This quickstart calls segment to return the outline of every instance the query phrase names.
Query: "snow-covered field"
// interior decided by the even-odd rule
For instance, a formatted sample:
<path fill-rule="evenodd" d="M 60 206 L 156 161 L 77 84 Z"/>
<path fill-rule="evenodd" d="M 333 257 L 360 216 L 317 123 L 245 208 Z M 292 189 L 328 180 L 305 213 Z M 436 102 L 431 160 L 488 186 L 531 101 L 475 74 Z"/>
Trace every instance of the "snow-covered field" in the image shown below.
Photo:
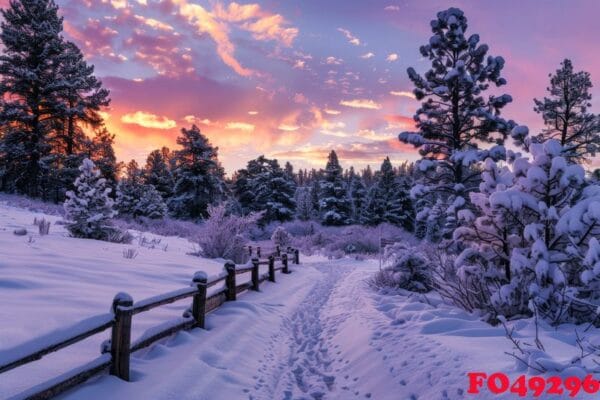
<path fill-rule="evenodd" d="M 263 283 L 260 293 L 246 292 L 235 302 L 227 303 L 207 317 L 207 329 L 182 332 L 134 355 L 132 359 L 132 382 L 125 382 L 111 376 L 100 376 L 60 397 L 66 399 L 312 399 L 428 399 L 495 398 L 484 388 L 479 396 L 467 395 L 467 372 L 480 371 L 488 373 L 503 371 L 514 377 L 524 372 L 515 367 L 514 359 L 503 352 L 513 352 L 502 327 L 491 327 L 476 316 L 442 303 L 436 296 L 375 293 L 365 282 L 379 268 L 375 260 L 360 261 L 345 259 L 333 261 L 315 256 L 303 258 L 303 265 L 294 266 L 292 275 L 277 275 L 278 283 Z M 223 262 L 203 259 L 185 254 L 194 251 L 194 244 L 178 238 L 160 238 L 165 249 L 140 247 L 137 240 L 131 246 L 68 238 L 62 226 L 53 224 L 59 217 L 45 216 L 53 222 L 50 235 L 40 237 L 32 222 L 37 213 L 0 205 L 0 318 L 3 322 L 0 332 L 0 361 L 10 348 L 85 318 L 107 312 L 115 293 L 127 290 L 136 300 L 187 286 L 193 273 L 199 269 L 215 275 L 222 270 Z M 98 356 L 100 345 L 107 335 L 100 335 L 0 376 L 0 398 L 7 398 Z M 577 354 L 572 326 L 563 326 L 558 331 L 544 326 L 540 335 L 547 351 L 562 362 Z M 149 328 L 179 316 L 188 304 L 184 301 L 134 317 L 134 339 Z M 534 326 L 530 320 L 514 323 L 516 338 L 531 343 Z M 134 247 L 140 254 L 134 259 L 124 259 L 122 251 Z M 27 227 L 32 235 L 16 236 L 11 232 L 18 227 Z M 600 337 L 594 329 L 584 333 L 588 337 Z M 577 369 L 562 374 L 579 374 Z"/>

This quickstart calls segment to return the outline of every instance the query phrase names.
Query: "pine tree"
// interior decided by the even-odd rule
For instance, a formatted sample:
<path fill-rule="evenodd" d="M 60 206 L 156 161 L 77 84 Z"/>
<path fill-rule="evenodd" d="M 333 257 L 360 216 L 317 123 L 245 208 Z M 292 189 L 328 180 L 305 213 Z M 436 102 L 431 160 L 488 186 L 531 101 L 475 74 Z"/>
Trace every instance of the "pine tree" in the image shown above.
<path fill-rule="evenodd" d="M 86 138 L 83 127 L 95 129 L 102 127 L 103 120 L 99 112 L 110 104 L 109 91 L 102 87 L 102 83 L 94 75 L 94 66 L 88 65 L 80 49 L 73 42 L 65 42 L 60 68 L 58 73 L 63 82 L 59 95 L 60 99 L 58 114 L 62 121 L 60 126 L 53 138 L 55 151 L 61 154 L 71 155 L 83 151 Z"/>
<path fill-rule="evenodd" d="M 65 214 L 65 218 L 68 222 L 66 227 L 74 237 L 104 240 L 108 239 L 115 229 L 111 224 L 111 220 L 116 214 L 113 208 L 113 201 L 108 195 L 112 189 L 106 187 L 106 180 L 102 177 L 92 161 L 85 158 L 80 168 L 81 174 L 75 182 L 76 190 L 67 192 L 67 199 L 64 204 Z"/>
<path fill-rule="evenodd" d="M 195 124 L 191 129 L 181 129 L 181 135 L 177 138 L 177 142 L 182 148 L 176 151 L 174 157 L 176 165 L 174 172 L 175 183 L 173 196 L 169 201 L 169 207 L 176 217 L 187 219 L 195 219 L 207 217 L 207 209 L 209 205 L 217 203 L 223 199 L 225 194 L 224 171 L 218 159 L 218 148 L 211 145 L 207 137 L 202 134 Z"/>
<path fill-rule="evenodd" d="M 303 221 L 307 221 L 313 218 L 315 211 L 313 207 L 313 203 L 311 191 L 311 187 L 297 187 L 295 198 L 296 202 L 296 217 Z"/>
<path fill-rule="evenodd" d="M 0 56 L 0 121 L 3 131 L 0 144 L 0 154 L 2 164 L 4 188 L 13 189 L 32 196 L 39 196 L 42 177 L 45 168 L 43 162 L 50 152 L 47 135 L 57 126 L 60 107 L 60 94 L 64 87 L 65 82 L 59 74 L 64 45 L 60 34 L 62 30 L 62 18 L 58 16 L 58 8 L 53 0 L 17 0 L 10 2 L 8 8 L 1 10 L 2 16 L 0 39 L 4 47 L 3 52 Z"/>
<path fill-rule="evenodd" d="M 419 132 L 404 132 L 398 137 L 402 142 L 409 143 L 420 149 L 422 160 L 418 162 L 418 167 L 423 174 L 422 182 L 414 187 L 413 195 L 425 198 L 428 204 L 419 214 L 426 218 L 428 210 L 435 205 L 442 208 L 443 215 L 455 220 L 457 211 L 468 206 L 468 194 L 476 190 L 479 183 L 479 172 L 475 167 L 476 163 L 490 156 L 496 159 L 505 158 L 504 139 L 515 124 L 499 117 L 501 109 L 513 99 L 508 95 L 491 95 L 483 97 L 483 93 L 493 85 L 498 87 L 506 84 L 506 80 L 500 76 L 505 63 L 502 57 L 487 56 L 489 46 L 479 43 L 479 35 L 465 36 L 468 26 L 466 18 L 461 10 L 453 8 L 437 13 L 437 18 L 430 23 L 433 34 L 428 44 L 420 47 L 421 55 L 431 60 L 432 68 L 422 77 L 412 68 L 408 68 L 408 75 L 415 86 L 414 93 L 418 100 L 424 100 L 414 117 Z M 454 226 L 443 221 L 445 237 L 450 236 Z M 488 150 L 480 150 L 481 144 L 497 145 Z"/>
<path fill-rule="evenodd" d="M 91 142 L 90 148 L 88 149 L 89 157 L 95 164 L 107 181 L 107 183 L 111 188 L 115 188 L 120 167 L 117 161 L 113 146 L 115 137 L 115 135 L 110 133 L 103 125 L 100 128 L 96 130 L 95 135 Z"/>
<path fill-rule="evenodd" d="M 262 222 L 268 222 L 276 220 L 283 221 L 292 219 L 295 213 L 296 205 L 295 197 L 296 185 L 289 172 L 281 168 L 277 160 L 268 159 L 261 155 L 257 159 L 249 161 L 246 169 L 238 171 L 234 185 L 235 192 L 245 214 L 265 210 Z"/>
<path fill-rule="evenodd" d="M 588 112 L 591 102 L 592 96 L 590 92 L 592 85 L 589 72 L 574 72 L 572 62 L 566 58 L 554 75 L 550 74 L 550 85 L 547 89 L 550 95 L 542 100 L 534 99 L 536 112 L 542 115 L 546 128 L 538 137 L 538 141 L 542 142 L 549 138 L 557 139 L 565 151 L 565 156 L 571 162 L 581 163 L 588 161 L 590 157 L 594 157 L 600 150 L 600 116 Z"/>
<path fill-rule="evenodd" d="M 367 192 L 362 180 L 357 174 L 351 174 L 348 193 L 352 206 L 352 219 L 354 223 L 363 223 L 364 221 L 363 214 L 366 202 Z"/>
<path fill-rule="evenodd" d="M 163 218 L 167 213 L 167 207 L 161 195 L 152 184 L 144 184 L 128 179 L 124 179 L 119 182 L 117 189 L 116 207 L 120 215 L 128 215 L 134 218 L 141 217 L 145 217 L 155 219 Z"/>
<path fill-rule="evenodd" d="M 351 216 L 352 208 L 348 197 L 346 184 L 343 179 L 343 172 L 338 160 L 337 154 L 332 150 L 329 155 L 323 178 L 319 183 L 319 207 L 322 225 L 346 225 L 351 223 Z"/>
<path fill-rule="evenodd" d="M 144 170 L 144 182 L 147 184 L 153 185 L 160 193 L 165 200 L 172 195 L 174 186 L 173 176 L 172 175 L 168 165 L 168 160 L 165 159 L 165 154 L 169 154 L 168 149 L 166 151 L 162 150 L 155 150 L 150 153 L 147 158 Z"/>

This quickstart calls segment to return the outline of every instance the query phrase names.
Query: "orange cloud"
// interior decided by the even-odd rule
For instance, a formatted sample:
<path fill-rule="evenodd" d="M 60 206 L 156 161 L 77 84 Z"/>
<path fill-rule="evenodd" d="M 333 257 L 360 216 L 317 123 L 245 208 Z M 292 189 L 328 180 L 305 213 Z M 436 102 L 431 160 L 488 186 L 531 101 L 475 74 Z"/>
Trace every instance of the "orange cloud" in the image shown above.
<path fill-rule="evenodd" d="M 176 127 L 177 125 L 175 121 L 163 116 L 158 116 L 154 114 L 142 111 L 136 111 L 138 112 L 126 114 L 121 117 L 121 122 L 128 124 L 135 124 L 145 128 L 160 129 L 171 129 Z"/>
<path fill-rule="evenodd" d="M 251 132 L 255 130 L 255 125 L 243 122 L 229 122 L 225 125 L 225 129 L 232 130 L 238 130 L 247 132 Z"/>

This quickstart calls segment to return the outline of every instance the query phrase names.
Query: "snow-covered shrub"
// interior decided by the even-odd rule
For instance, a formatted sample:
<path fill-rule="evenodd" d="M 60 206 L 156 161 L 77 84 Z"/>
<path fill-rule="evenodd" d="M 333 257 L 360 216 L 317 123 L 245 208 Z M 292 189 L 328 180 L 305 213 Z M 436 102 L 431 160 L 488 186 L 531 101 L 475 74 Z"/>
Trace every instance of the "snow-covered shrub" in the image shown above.
<path fill-rule="evenodd" d="M 273 233 L 271 237 L 271 239 L 274 244 L 279 246 L 283 248 L 284 247 L 289 246 L 291 243 L 291 237 L 290 235 L 283 226 L 278 226 Z"/>
<path fill-rule="evenodd" d="M 337 228 L 333 235 L 330 234 L 326 239 L 327 244 L 324 247 L 324 254 L 338 259 L 340 254 L 377 254 L 379 250 L 379 237 L 375 228 L 371 228 L 355 225 L 344 228 Z"/>
<path fill-rule="evenodd" d="M 258 222 L 262 216 L 262 213 L 252 213 L 247 216 L 227 215 L 224 204 L 219 206 L 208 206 L 208 217 L 203 223 L 198 241 L 200 247 L 199 254 L 204 257 L 211 258 L 219 258 L 232 259 L 232 261 L 240 263 L 245 261 L 242 258 L 244 253 L 243 248 L 245 241 L 244 235 L 248 232 L 250 228 Z"/>
<path fill-rule="evenodd" d="M 390 273 L 397 287 L 416 292 L 428 292 L 433 288 L 432 283 L 432 266 L 426 256 L 414 248 L 403 243 L 397 243 L 385 247 L 384 253 L 385 267 L 385 274 Z"/>
<path fill-rule="evenodd" d="M 297 221 L 292 221 L 284 223 L 281 226 L 285 228 L 285 229 L 291 236 L 295 237 L 304 236 L 308 236 L 314 234 L 317 230 L 318 224 L 314 222 L 310 221 L 306 221 L 296 220 Z"/>
<path fill-rule="evenodd" d="M 64 204 L 65 214 L 65 219 L 69 222 L 66 226 L 69 231 L 74 237 L 94 239 L 107 240 L 117 229 L 112 225 L 111 220 L 117 213 L 113 208 L 113 201 L 108 195 L 112 189 L 106 187 L 106 180 L 100 176 L 100 172 L 95 167 L 94 163 L 90 159 L 85 159 L 79 169 L 82 172 L 75 182 L 75 191 L 69 191 L 66 193 L 67 199 Z"/>

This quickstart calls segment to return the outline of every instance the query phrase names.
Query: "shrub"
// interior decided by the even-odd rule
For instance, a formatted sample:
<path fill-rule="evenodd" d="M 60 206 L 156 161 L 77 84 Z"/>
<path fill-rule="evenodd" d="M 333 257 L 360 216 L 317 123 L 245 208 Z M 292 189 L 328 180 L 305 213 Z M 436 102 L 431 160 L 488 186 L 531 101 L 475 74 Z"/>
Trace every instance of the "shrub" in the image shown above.
<path fill-rule="evenodd" d="M 239 263 L 244 262 L 244 252 L 243 247 L 246 241 L 244 234 L 247 234 L 251 227 L 259 221 L 262 217 L 262 213 L 253 213 L 247 216 L 227 215 L 225 205 L 209 206 L 208 211 L 209 216 L 203 224 L 198 242 L 200 246 L 199 254 L 204 257 L 211 258 L 226 258 Z"/>
<path fill-rule="evenodd" d="M 130 248 L 123 250 L 123 257 L 126 259 L 133 259 L 137 257 L 138 253 L 139 252 L 135 249 L 133 248 Z"/>
<path fill-rule="evenodd" d="M 429 261 L 424 254 L 412 247 L 408 247 L 403 243 L 396 243 L 385 248 L 384 255 L 386 266 L 381 275 L 380 279 L 387 281 L 398 287 L 411 291 L 424 293 L 433 290 L 433 282 L 432 267 Z"/>
<path fill-rule="evenodd" d="M 282 247 L 290 246 L 291 242 L 291 237 L 290 235 L 283 226 L 278 226 L 273 233 L 271 237 L 271 239 L 275 245 Z"/>

